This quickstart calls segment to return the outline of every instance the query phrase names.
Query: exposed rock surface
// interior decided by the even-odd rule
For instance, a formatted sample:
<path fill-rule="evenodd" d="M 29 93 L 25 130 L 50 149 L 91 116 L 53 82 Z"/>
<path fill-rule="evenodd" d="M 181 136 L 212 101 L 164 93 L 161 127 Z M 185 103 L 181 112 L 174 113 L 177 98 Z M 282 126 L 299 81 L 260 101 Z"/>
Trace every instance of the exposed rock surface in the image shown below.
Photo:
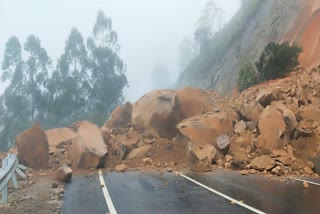
<path fill-rule="evenodd" d="M 209 54 L 204 54 L 200 55 L 198 60 L 182 73 L 179 78 L 178 83 L 180 87 L 193 85 L 192 86 L 203 88 L 212 88 L 218 93 L 225 95 L 231 95 L 236 86 L 237 74 L 243 58 L 248 59 L 253 63 L 257 61 L 261 53 L 268 43 L 273 42 L 279 43 L 286 42 L 302 46 L 303 52 L 298 60 L 302 65 L 309 66 L 318 66 L 320 57 L 320 42 L 319 38 L 320 32 L 316 30 L 320 25 L 320 5 L 319 0 L 269 0 L 267 1 L 242 1 L 240 10 L 226 27 L 214 36 L 212 45 L 213 47 Z M 198 66 L 199 61 L 204 62 L 204 65 Z"/>
<path fill-rule="evenodd" d="M 108 152 L 107 147 L 104 141 L 102 132 L 100 128 L 93 124 L 87 121 L 79 121 L 74 124 L 74 126 L 78 127 L 77 131 L 77 135 L 74 140 L 72 144 L 70 149 L 72 160 L 72 166 L 76 168 L 81 168 L 85 169 L 103 167 L 106 160 L 106 156 Z"/>
<path fill-rule="evenodd" d="M 187 152 L 187 157 L 189 164 L 190 168 L 192 171 L 203 172 L 210 171 L 212 167 L 212 163 L 218 161 L 218 160 L 223 158 L 223 155 L 213 146 L 209 144 L 204 145 L 203 147 L 198 145 L 193 144 L 190 142 L 188 143 Z"/>
<path fill-rule="evenodd" d="M 38 124 L 34 124 L 31 128 L 16 136 L 16 142 L 18 153 L 18 158 L 20 163 L 26 166 L 37 169 L 46 168 L 48 168 L 49 156 L 49 147 L 47 137 L 45 133 L 41 128 L 42 127 Z"/>

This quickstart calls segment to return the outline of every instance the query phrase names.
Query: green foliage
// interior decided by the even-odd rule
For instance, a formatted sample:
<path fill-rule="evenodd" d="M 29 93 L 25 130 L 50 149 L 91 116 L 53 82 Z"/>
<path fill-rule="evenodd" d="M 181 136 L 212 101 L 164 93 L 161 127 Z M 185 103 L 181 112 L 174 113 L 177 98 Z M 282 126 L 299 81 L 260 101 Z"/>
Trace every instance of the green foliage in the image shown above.
<path fill-rule="evenodd" d="M 299 55 L 302 51 L 302 47 L 291 46 L 287 43 L 279 44 L 273 43 L 269 43 L 264 50 L 260 56 L 259 60 L 256 64 L 256 67 L 259 73 L 261 80 L 269 80 L 278 78 L 283 77 L 285 73 L 290 72 L 293 68 L 299 64 L 298 59 Z"/>
<path fill-rule="evenodd" d="M 123 98 L 122 90 L 128 84 L 125 74 L 126 66 L 118 54 L 120 47 L 118 43 L 118 35 L 112 28 L 112 22 L 110 18 L 106 17 L 102 11 L 99 11 L 96 22 L 93 29 L 93 33 L 92 37 L 88 38 L 87 44 L 89 55 L 88 67 L 91 73 L 90 84 L 92 87 L 90 97 L 92 100 L 90 108 L 90 112 L 95 112 L 93 116 L 97 114 L 101 115 L 100 120 L 107 117 L 107 116 L 114 108 L 114 107 L 122 102 Z M 101 124 L 104 121 L 96 121 Z"/>
<path fill-rule="evenodd" d="M 257 83 L 258 79 L 257 74 L 252 64 L 248 62 L 247 62 L 241 66 L 239 71 L 238 74 L 237 84 L 239 91 L 242 91 L 252 86 Z"/>
<path fill-rule="evenodd" d="M 259 82 L 283 77 L 287 73 L 291 71 L 295 67 L 299 64 L 298 59 L 299 54 L 302 52 L 302 48 L 295 46 L 291 46 L 287 43 L 279 44 L 273 43 L 269 43 L 264 50 L 260 56 L 259 61 L 255 63 L 258 73 L 255 69 L 252 64 L 247 62 L 240 66 L 238 74 L 237 84 L 239 91 L 246 89 Z"/>

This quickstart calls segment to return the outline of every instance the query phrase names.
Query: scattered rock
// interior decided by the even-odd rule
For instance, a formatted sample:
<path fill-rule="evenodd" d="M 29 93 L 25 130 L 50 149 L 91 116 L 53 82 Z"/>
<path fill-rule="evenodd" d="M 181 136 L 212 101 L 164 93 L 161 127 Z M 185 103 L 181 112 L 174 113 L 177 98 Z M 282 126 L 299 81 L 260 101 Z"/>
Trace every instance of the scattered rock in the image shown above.
<path fill-rule="evenodd" d="M 230 138 L 226 135 L 221 135 L 217 137 L 216 142 L 217 147 L 225 154 L 227 153 L 230 146 Z"/>
<path fill-rule="evenodd" d="M 59 167 L 56 174 L 56 179 L 63 182 L 69 182 L 72 177 L 73 172 L 71 168 L 70 168 L 66 165 L 62 165 L 64 166 Z"/>
<path fill-rule="evenodd" d="M 264 155 L 257 157 L 256 158 L 252 160 L 250 164 L 252 168 L 258 170 L 262 171 L 265 170 L 269 170 L 273 168 L 276 164 L 276 163 L 273 159 L 268 156 Z"/>
<path fill-rule="evenodd" d="M 305 189 L 309 188 L 309 184 L 305 181 L 304 180 L 303 185 Z"/>
<path fill-rule="evenodd" d="M 201 149 L 198 145 L 197 145 L 190 142 L 188 144 L 187 153 L 187 157 L 189 164 L 190 168 L 192 171 L 203 172 L 210 171 L 212 168 L 211 164 L 223 158 L 223 157 L 215 147 L 209 144 L 204 145 Z"/>
<path fill-rule="evenodd" d="M 314 173 L 312 169 L 308 166 L 305 166 L 304 168 L 304 172 L 309 175 L 313 175 Z"/>
<path fill-rule="evenodd" d="M 127 169 L 127 165 L 123 164 L 119 164 L 121 165 L 117 165 L 115 168 L 116 171 L 118 172 L 122 172 L 126 170 Z"/>
<path fill-rule="evenodd" d="M 245 122 L 242 120 L 240 121 L 239 121 L 235 124 L 234 131 L 236 134 L 240 135 L 245 132 L 247 126 Z"/>
<path fill-rule="evenodd" d="M 148 158 L 143 158 L 143 163 L 144 161 L 145 165 L 152 165 L 153 162 L 152 159 L 147 157 Z"/>
<path fill-rule="evenodd" d="M 128 155 L 127 159 L 131 159 L 135 158 L 148 156 L 148 154 L 147 154 L 150 150 L 153 147 L 150 145 L 146 145 L 142 146 L 138 148 L 133 149 Z"/>
<path fill-rule="evenodd" d="M 256 101 L 260 103 L 261 105 L 265 107 L 265 106 L 270 105 L 272 101 L 274 101 L 278 99 L 276 95 L 273 92 L 273 91 L 266 89 L 261 89 L 257 95 Z"/>

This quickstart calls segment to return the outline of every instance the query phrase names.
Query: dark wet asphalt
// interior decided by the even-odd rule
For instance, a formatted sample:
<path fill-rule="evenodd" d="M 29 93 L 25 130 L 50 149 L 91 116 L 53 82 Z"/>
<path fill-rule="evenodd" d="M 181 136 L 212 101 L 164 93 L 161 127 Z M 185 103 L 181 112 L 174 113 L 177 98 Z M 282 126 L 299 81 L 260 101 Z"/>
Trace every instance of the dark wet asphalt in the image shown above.
<path fill-rule="evenodd" d="M 177 214 L 181 213 L 185 214 L 220 213 L 253 213 L 246 209 L 234 204 L 183 178 L 172 173 L 146 172 L 127 172 L 125 173 L 108 173 L 104 176 L 107 187 L 118 214 L 142 214 L 146 213 Z M 222 171 L 208 174 L 186 174 L 189 176 L 212 188 L 238 200 L 242 200 L 247 204 L 264 212 L 277 214 L 286 213 L 305 213 L 307 214 L 320 213 L 320 188 L 312 185 L 307 189 L 304 189 L 301 182 L 291 181 L 287 184 L 276 182 L 261 176 L 242 176 L 237 173 L 231 172 L 225 175 Z M 97 175 L 89 177 L 74 177 L 71 183 L 66 185 L 66 194 L 64 198 L 63 213 L 68 214 L 88 214 L 86 213 L 104 214 L 108 212 L 103 196 Z"/>
<path fill-rule="evenodd" d="M 106 214 L 108 210 L 106 206 L 106 203 L 103 195 L 98 177 L 98 174 L 91 176 L 86 176 L 78 177 L 74 176 L 71 181 L 65 186 L 64 203 L 62 209 L 62 213 L 69 214 L 97 214 L 101 213 Z"/>

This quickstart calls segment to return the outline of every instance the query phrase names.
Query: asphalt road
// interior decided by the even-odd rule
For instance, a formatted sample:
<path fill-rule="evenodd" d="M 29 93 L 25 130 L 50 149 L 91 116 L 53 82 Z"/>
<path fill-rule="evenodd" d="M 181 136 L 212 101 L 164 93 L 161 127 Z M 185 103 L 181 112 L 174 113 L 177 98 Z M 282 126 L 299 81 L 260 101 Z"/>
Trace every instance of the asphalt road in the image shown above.
<path fill-rule="evenodd" d="M 115 208 L 118 214 L 142 214 L 146 213 L 177 214 L 181 213 L 185 214 L 220 213 L 252 213 L 252 212 L 229 201 L 173 173 L 145 172 L 134 172 L 118 173 L 112 172 L 104 175 L 104 177 L 107 187 Z M 235 199 L 242 200 L 247 204 L 266 213 L 306 213 L 311 214 L 316 213 L 320 213 L 320 203 L 318 203 L 320 196 L 320 187 L 311 185 L 307 190 L 303 188 L 302 182 L 293 181 L 289 180 L 288 184 L 273 181 L 261 176 L 243 176 L 232 172 L 225 175 L 222 171 L 208 174 L 187 174 L 191 177 L 202 183 Z M 88 214 L 86 213 L 104 214 L 109 212 L 99 182 L 98 175 L 94 175 L 89 177 L 76 177 L 72 178 L 72 182 L 66 185 L 65 192 L 64 203 L 62 213 L 69 214 Z"/>

